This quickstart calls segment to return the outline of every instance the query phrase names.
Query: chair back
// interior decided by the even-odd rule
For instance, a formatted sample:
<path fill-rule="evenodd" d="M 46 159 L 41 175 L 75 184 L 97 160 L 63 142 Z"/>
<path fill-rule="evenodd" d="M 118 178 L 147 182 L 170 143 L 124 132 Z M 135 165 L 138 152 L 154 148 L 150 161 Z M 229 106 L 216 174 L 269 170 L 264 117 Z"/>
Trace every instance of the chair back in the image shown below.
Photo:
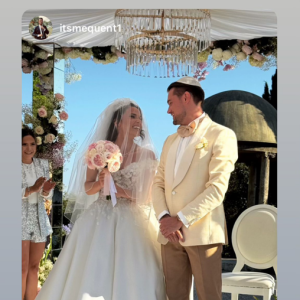
<path fill-rule="evenodd" d="M 240 272 L 245 263 L 247 266 L 258 269 L 265 269 L 273 267 L 277 276 L 277 208 L 269 205 L 262 204 L 253 206 L 244 211 L 238 218 L 233 228 L 232 237 L 232 242 L 235 253 L 237 257 L 237 263 L 233 271 L 234 272 Z"/>

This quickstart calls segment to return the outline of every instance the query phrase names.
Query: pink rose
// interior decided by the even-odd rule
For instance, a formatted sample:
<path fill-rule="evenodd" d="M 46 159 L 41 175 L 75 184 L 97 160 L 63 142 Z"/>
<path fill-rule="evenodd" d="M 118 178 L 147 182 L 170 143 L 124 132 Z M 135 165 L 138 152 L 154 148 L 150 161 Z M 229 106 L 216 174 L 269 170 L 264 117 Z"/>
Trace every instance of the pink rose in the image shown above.
<path fill-rule="evenodd" d="M 250 42 L 248 40 L 244 40 L 244 42 L 246 45 L 250 45 Z"/>
<path fill-rule="evenodd" d="M 30 74 L 32 70 L 30 67 L 22 67 L 22 69 L 23 73 L 28 74 Z"/>
<path fill-rule="evenodd" d="M 45 61 L 39 64 L 39 68 L 47 68 L 48 67 L 48 63 L 49 62 Z"/>
<path fill-rule="evenodd" d="M 95 149 L 97 144 L 95 143 L 91 144 L 88 148 L 88 150 L 90 150 Z"/>
<path fill-rule="evenodd" d="M 98 169 L 100 168 L 104 168 L 105 166 L 106 165 L 104 160 L 102 156 L 98 154 L 96 154 L 92 157 L 91 161 L 94 166 Z"/>
<path fill-rule="evenodd" d="M 66 121 L 68 118 L 68 114 L 64 111 L 60 113 L 59 116 L 61 120 Z"/>
<path fill-rule="evenodd" d="M 117 161 L 113 161 L 108 163 L 108 168 L 109 172 L 115 172 L 119 170 L 120 168 L 120 163 Z"/>
<path fill-rule="evenodd" d="M 264 58 L 262 55 L 256 52 L 255 51 L 252 55 L 253 58 L 258 61 L 262 61 Z"/>
<path fill-rule="evenodd" d="M 64 100 L 64 96 L 59 93 L 56 93 L 55 95 L 55 99 L 59 101 L 63 101 Z"/>
<path fill-rule="evenodd" d="M 44 106 L 43 106 L 39 109 L 38 110 L 38 115 L 42 118 L 48 117 L 47 116 L 47 112 Z"/>
<path fill-rule="evenodd" d="M 98 153 L 101 153 L 105 151 L 105 146 L 103 141 L 98 141 L 96 144 L 96 149 Z"/>
<path fill-rule="evenodd" d="M 257 44 L 255 44 L 252 48 L 253 52 L 257 52 L 258 50 Z"/>
<path fill-rule="evenodd" d="M 22 61 L 22 67 L 28 67 L 29 65 L 29 64 L 28 60 L 23 58 Z"/>
<path fill-rule="evenodd" d="M 110 152 L 114 154 L 118 153 L 119 151 L 119 147 L 111 142 L 107 141 L 107 143 L 105 143 L 105 147 L 106 151 Z"/>
<path fill-rule="evenodd" d="M 198 67 L 201 71 L 202 70 L 207 67 L 207 62 L 201 62 L 199 64 L 198 62 Z"/>
<path fill-rule="evenodd" d="M 224 64 L 222 60 L 218 61 L 218 66 L 224 66 Z"/>
<path fill-rule="evenodd" d="M 95 167 L 90 159 L 88 159 L 87 162 L 88 168 L 94 170 L 95 170 Z"/>
<path fill-rule="evenodd" d="M 242 50 L 246 55 L 250 55 L 252 52 L 252 48 L 246 45 L 243 45 Z"/>
<path fill-rule="evenodd" d="M 223 70 L 224 71 L 226 71 L 234 69 L 234 66 L 227 64 L 226 65 Z"/>
<path fill-rule="evenodd" d="M 206 69 L 205 71 L 203 71 L 202 75 L 201 76 L 207 77 L 205 76 L 209 75 L 209 73 Z"/>
<path fill-rule="evenodd" d="M 61 50 L 66 54 L 72 51 L 73 49 L 69 47 L 62 47 L 62 49 Z"/>

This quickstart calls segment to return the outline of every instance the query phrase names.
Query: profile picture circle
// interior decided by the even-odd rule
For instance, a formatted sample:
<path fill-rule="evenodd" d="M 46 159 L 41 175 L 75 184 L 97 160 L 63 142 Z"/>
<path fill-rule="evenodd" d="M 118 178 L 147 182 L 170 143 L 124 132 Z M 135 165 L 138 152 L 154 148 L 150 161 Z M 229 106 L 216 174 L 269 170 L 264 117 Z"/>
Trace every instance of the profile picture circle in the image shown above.
<path fill-rule="evenodd" d="M 52 33 L 53 27 L 52 28 L 52 23 L 49 18 L 48 18 L 44 16 L 37 16 L 32 19 L 29 24 L 29 32 L 35 39 L 40 40 L 44 40 L 48 38 Z"/>

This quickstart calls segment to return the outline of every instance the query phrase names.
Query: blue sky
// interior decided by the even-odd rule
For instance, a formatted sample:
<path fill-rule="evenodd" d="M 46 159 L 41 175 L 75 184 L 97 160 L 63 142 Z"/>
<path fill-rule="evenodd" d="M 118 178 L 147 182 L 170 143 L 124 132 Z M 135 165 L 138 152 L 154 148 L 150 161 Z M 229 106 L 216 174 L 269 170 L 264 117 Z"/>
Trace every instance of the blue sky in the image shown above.
<path fill-rule="evenodd" d="M 142 109 L 149 128 L 150 133 L 158 153 L 160 154 L 164 141 L 167 136 L 175 132 L 177 127 L 172 124 L 172 117 L 167 114 L 167 94 L 166 90 L 169 84 L 177 80 L 177 78 L 146 78 L 128 74 L 125 68 L 127 63 L 124 59 L 120 59 L 117 63 L 108 65 L 96 64 L 92 61 L 84 61 L 79 58 L 72 61 L 74 68 L 82 74 L 82 80 L 69 85 L 64 83 L 63 76 L 63 72 L 57 69 L 55 71 L 55 92 L 59 92 L 65 95 L 66 101 L 66 110 L 69 115 L 69 119 L 65 123 L 65 130 L 71 132 L 73 141 L 78 141 L 78 145 L 80 146 L 87 134 L 93 126 L 96 119 L 109 103 L 118 98 L 130 98 L 137 102 Z M 252 66 L 247 62 L 243 62 L 234 70 L 224 72 L 221 67 L 214 70 L 209 70 L 210 74 L 206 78 L 201 84 L 205 92 L 206 98 L 218 93 L 229 90 L 242 90 L 250 92 L 259 96 L 263 95 L 265 80 L 271 89 L 271 77 L 275 72 L 276 68 L 272 67 L 267 71 L 263 71 L 258 68 Z M 22 103 L 30 104 L 32 101 L 32 74 L 22 74 Z M 74 157 L 74 153 L 69 163 L 65 164 L 68 170 L 64 172 L 64 186 L 68 184 Z M 62 62 L 55 66 L 62 70 L 63 65 Z"/>

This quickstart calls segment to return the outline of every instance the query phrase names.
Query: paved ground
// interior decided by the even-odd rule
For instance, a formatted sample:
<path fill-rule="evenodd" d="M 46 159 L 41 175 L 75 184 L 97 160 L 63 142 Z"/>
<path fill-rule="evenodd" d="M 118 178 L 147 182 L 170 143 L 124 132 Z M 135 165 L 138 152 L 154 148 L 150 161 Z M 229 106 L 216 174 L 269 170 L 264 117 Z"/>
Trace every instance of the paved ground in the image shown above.
<path fill-rule="evenodd" d="M 255 298 L 251 295 L 239 295 L 239 299 L 237 300 L 255 300 Z M 231 294 L 225 293 L 223 293 L 222 296 L 222 300 L 231 300 Z M 198 300 L 198 298 L 195 289 L 194 292 L 194 300 Z M 259 300 L 263 300 L 263 297 L 261 296 L 257 296 L 255 297 Z M 276 300 L 273 298 L 272 296 L 272 300 Z"/>

